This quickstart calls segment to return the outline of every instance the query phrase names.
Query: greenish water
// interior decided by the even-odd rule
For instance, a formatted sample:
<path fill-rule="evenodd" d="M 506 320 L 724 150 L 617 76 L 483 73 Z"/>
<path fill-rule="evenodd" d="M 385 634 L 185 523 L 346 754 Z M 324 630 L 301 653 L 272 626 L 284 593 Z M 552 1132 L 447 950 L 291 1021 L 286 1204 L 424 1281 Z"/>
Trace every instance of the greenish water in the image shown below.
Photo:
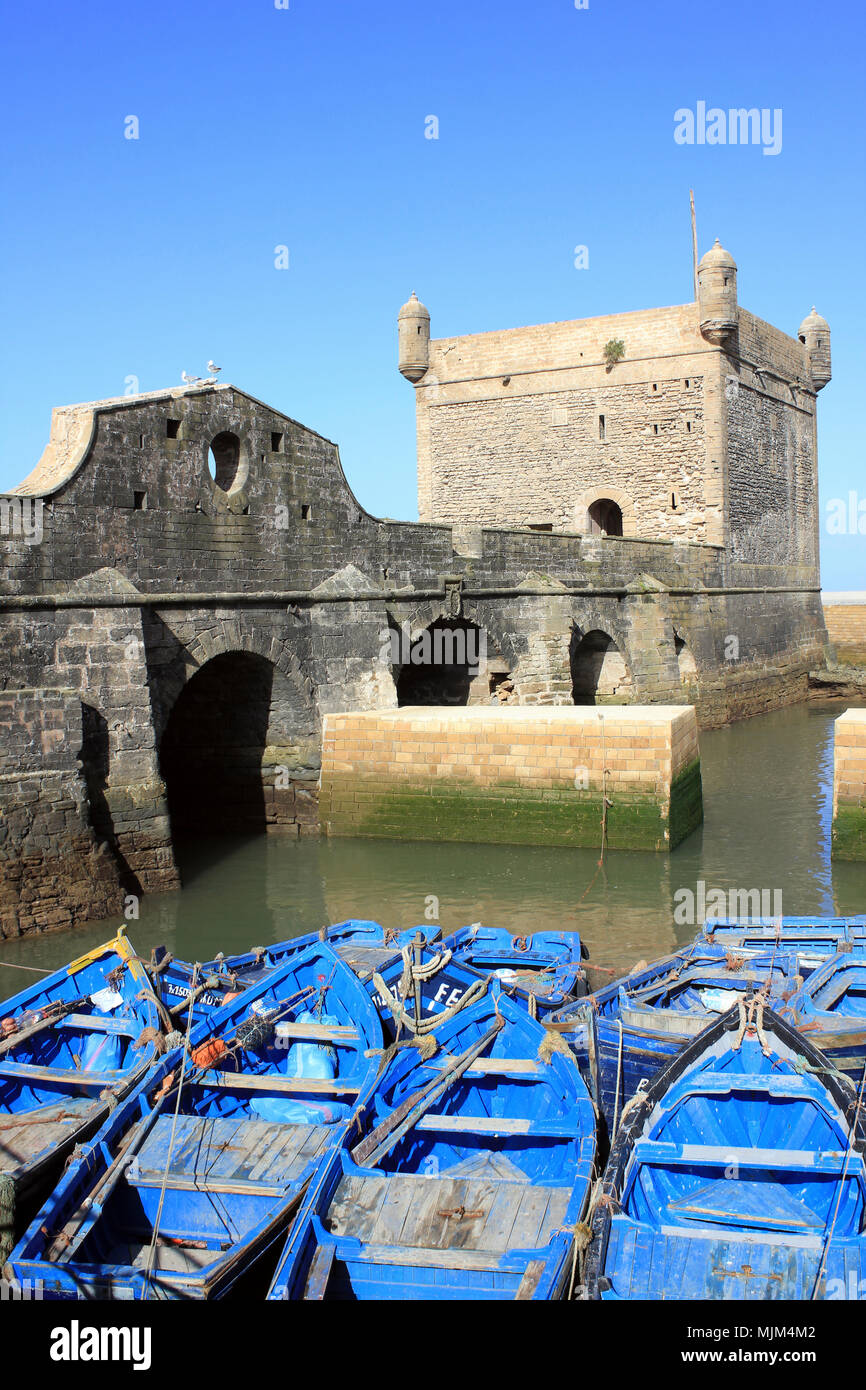
<path fill-rule="evenodd" d="M 848 705 L 802 705 L 701 735 L 705 823 L 671 855 L 612 851 L 598 870 L 598 851 L 517 846 L 268 837 L 200 841 L 187 847 L 180 861 L 186 887 L 179 892 L 143 900 L 140 920 L 128 923 L 129 936 L 142 955 L 161 942 L 179 957 L 199 960 L 294 936 L 349 917 L 371 918 L 396 928 L 422 923 L 438 898 L 438 920 L 444 931 L 478 920 L 523 934 L 544 928 L 581 931 L 595 962 L 622 969 L 665 953 L 693 937 L 697 924 L 674 922 L 675 906 L 684 911 L 680 890 L 753 890 L 780 893 L 785 914 L 843 914 L 866 911 L 866 865 L 830 862 L 834 718 Z M 0 998 L 16 992 L 34 977 L 3 965 L 56 967 L 112 934 L 114 921 L 4 943 L 0 949 Z"/>

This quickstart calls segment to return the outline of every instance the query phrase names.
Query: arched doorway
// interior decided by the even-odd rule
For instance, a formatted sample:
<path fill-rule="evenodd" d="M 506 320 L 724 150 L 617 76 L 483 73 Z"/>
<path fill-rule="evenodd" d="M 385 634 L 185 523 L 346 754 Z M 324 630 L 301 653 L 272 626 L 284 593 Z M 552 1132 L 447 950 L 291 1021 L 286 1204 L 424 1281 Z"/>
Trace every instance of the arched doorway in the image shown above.
<path fill-rule="evenodd" d="M 613 638 L 602 630 L 592 630 L 582 635 L 576 630 L 572 639 L 570 657 L 573 703 L 580 705 L 593 705 L 599 703 L 627 703 L 631 697 L 632 681 L 625 659 Z"/>
<path fill-rule="evenodd" d="M 398 706 L 415 705 L 466 705 L 481 697 L 480 686 L 486 665 L 486 633 L 478 625 L 464 619 L 437 619 L 412 641 L 405 626 L 400 632 L 393 628 L 393 646 L 397 658 L 392 662 Z M 490 692 L 485 685 L 485 693 L 489 699 Z"/>
<path fill-rule="evenodd" d="M 160 749 L 160 771 L 165 782 L 173 834 L 228 832 L 261 832 L 266 828 L 265 791 L 262 772 L 264 752 L 267 746 L 274 678 L 273 664 L 264 658 L 244 652 L 232 652 L 212 658 L 194 675 L 181 692 L 168 719 Z"/>
<path fill-rule="evenodd" d="M 608 498 L 601 498 L 594 501 L 588 508 L 588 527 L 589 533 L 594 535 L 603 534 L 619 537 L 623 536 L 623 512 L 618 503 Z"/>
<path fill-rule="evenodd" d="M 697 680 L 697 667 L 695 659 L 683 638 L 675 630 L 674 637 L 675 651 L 677 660 L 681 686 L 693 687 Z"/>

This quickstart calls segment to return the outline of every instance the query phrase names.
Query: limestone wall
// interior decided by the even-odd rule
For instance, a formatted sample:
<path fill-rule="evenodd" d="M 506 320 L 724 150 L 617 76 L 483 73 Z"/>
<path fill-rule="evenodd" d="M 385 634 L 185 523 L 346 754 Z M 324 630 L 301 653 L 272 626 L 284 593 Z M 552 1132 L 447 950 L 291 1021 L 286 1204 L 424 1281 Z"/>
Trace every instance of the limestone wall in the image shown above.
<path fill-rule="evenodd" d="M 847 710 L 835 723 L 834 788 L 832 853 L 835 858 L 850 860 L 866 860 L 866 709 Z"/>
<path fill-rule="evenodd" d="M 329 714 L 324 719 L 320 805 L 323 830 L 328 834 L 494 842 L 601 846 L 604 796 L 611 801 L 605 820 L 609 848 L 673 849 L 702 818 L 697 724 L 692 707 L 629 707 L 596 709 L 409 709 L 363 714 Z"/>

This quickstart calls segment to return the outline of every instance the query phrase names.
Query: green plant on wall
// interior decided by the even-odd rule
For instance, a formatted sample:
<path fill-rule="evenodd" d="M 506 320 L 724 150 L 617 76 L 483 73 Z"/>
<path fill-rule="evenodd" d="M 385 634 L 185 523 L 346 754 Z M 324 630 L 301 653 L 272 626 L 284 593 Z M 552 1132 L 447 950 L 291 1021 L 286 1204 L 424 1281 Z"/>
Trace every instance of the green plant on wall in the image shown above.
<path fill-rule="evenodd" d="M 611 370 L 616 363 L 622 360 L 625 354 L 625 345 L 622 339 L 611 339 L 605 345 L 603 351 L 604 358 L 607 371 Z"/>

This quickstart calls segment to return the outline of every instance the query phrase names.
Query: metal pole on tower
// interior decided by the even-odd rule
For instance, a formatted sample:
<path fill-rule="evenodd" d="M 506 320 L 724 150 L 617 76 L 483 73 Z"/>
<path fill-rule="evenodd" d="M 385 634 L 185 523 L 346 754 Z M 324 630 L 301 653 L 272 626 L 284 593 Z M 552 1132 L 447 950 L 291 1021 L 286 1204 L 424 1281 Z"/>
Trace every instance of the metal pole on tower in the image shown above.
<path fill-rule="evenodd" d="M 690 189 L 691 228 L 692 232 L 693 262 L 694 296 L 696 304 L 699 298 L 698 289 L 698 254 L 694 192 Z"/>

